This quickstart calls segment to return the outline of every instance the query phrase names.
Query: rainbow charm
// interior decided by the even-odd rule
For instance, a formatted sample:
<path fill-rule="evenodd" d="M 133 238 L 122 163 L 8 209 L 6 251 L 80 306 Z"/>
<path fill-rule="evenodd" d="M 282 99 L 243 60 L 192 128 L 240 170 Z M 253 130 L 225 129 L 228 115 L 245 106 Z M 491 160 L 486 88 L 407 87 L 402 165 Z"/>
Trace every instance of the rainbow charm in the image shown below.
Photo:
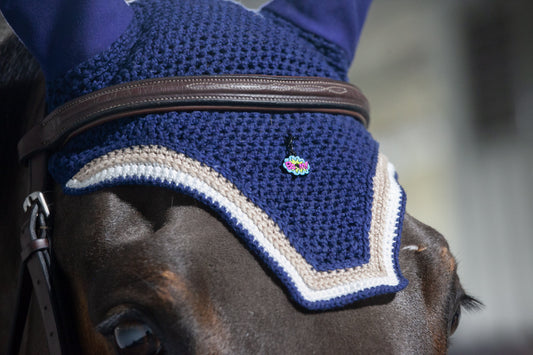
<path fill-rule="evenodd" d="M 309 173 L 309 169 L 310 169 L 308 161 L 306 161 L 298 156 L 290 155 L 289 157 L 284 159 L 283 167 L 290 173 L 294 175 L 305 175 Z"/>

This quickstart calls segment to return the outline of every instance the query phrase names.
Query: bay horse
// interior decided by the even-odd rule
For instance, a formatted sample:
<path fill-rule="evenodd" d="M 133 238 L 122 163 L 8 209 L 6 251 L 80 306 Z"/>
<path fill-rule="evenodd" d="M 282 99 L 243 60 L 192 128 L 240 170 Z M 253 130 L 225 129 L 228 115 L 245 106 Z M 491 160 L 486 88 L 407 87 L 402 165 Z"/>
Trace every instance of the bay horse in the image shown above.
<path fill-rule="evenodd" d="M 185 353 L 208 354 L 304 354 L 313 353 L 336 354 L 371 353 L 402 354 L 406 353 L 435 354 L 446 353 L 450 337 L 457 329 L 462 308 L 473 308 L 479 303 L 464 292 L 457 274 L 457 264 L 443 235 L 407 214 L 404 219 L 399 256 L 401 271 L 410 284 L 402 290 L 354 301 L 347 305 L 326 310 L 307 309 L 293 300 L 272 270 L 248 250 L 229 223 L 204 202 L 183 193 L 155 186 L 110 186 L 85 194 L 67 195 L 57 183 L 45 194 L 53 203 L 53 277 L 62 297 L 60 306 L 67 329 L 69 346 L 73 353 L 98 354 L 172 354 Z M 1 77 L 2 167 L 1 259 L 2 264 L 1 343 L 7 345 L 10 325 L 14 315 L 20 249 L 16 236 L 24 221 L 18 209 L 26 194 L 27 170 L 17 164 L 16 143 L 25 132 L 42 118 L 45 107 L 44 78 L 33 58 L 13 35 L 1 44 Z M 33 297 L 23 337 L 21 354 L 47 354 L 47 340 L 38 305 Z"/>

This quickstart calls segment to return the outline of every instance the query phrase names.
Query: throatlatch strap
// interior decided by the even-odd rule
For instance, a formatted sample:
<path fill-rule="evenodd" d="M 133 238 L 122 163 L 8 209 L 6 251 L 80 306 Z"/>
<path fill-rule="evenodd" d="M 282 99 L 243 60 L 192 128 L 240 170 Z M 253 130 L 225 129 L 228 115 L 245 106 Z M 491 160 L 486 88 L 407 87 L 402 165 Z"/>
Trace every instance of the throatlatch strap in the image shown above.
<path fill-rule="evenodd" d="M 88 128 L 119 118 L 141 114 L 177 111 L 211 110 L 226 111 L 295 112 L 318 112 L 353 116 L 367 127 L 369 120 L 369 106 L 367 100 L 357 87 L 345 82 L 325 78 L 255 75 L 221 75 L 217 76 L 196 76 L 149 79 L 121 84 L 105 88 L 77 98 L 54 110 L 39 124 L 33 127 L 19 142 L 19 159 L 22 160 L 39 151 L 54 148 L 65 140 Z"/>
<path fill-rule="evenodd" d="M 21 252 L 22 261 L 20 274 L 17 307 L 11 332 L 12 332 L 8 349 L 9 354 L 18 354 L 20 348 L 29 307 L 32 291 L 40 310 L 48 344 L 49 354 L 63 354 L 65 347 L 59 316 L 50 273 L 50 266 L 49 233 L 46 222 L 50 214 L 42 193 L 46 187 L 47 167 L 46 169 L 47 158 L 45 153 L 39 153 L 28 162 L 29 184 L 28 188 L 31 192 L 24 202 L 25 220 L 20 236 Z"/>

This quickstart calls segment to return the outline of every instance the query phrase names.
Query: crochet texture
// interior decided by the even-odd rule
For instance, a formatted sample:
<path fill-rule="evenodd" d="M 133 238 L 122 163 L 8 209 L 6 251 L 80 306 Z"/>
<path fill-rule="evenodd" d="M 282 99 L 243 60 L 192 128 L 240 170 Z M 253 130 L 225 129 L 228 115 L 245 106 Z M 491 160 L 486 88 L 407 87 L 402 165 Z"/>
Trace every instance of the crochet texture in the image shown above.
<path fill-rule="evenodd" d="M 195 185 L 172 177 L 168 171 L 153 169 L 172 166 L 172 162 L 134 161 L 127 170 L 104 170 L 103 166 L 93 173 L 91 183 L 81 183 L 74 176 L 96 164 L 125 167 L 115 159 L 121 154 L 131 160 L 130 147 L 143 151 L 149 150 L 164 155 L 169 151 L 180 154 L 174 158 L 199 162 L 200 180 L 210 178 L 215 187 L 230 186 L 263 212 L 314 272 L 334 272 L 361 267 L 369 263 L 371 256 L 369 235 L 372 223 L 372 208 L 376 203 L 374 186 L 378 161 L 378 144 L 360 123 L 351 117 L 316 113 L 274 114 L 250 112 L 213 112 L 197 111 L 138 116 L 119 120 L 92 129 L 73 139 L 50 159 L 49 169 L 54 178 L 71 194 L 86 193 L 107 186 L 122 184 L 142 184 L 166 187 L 194 196 L 221 214 L 235 231 L 283 281 L 294 299 L 310 309 L 323 309 L 341 306 L 358 299 L 401 289 L 408 283 L 400 274 L 397 258 L 405 198 L 399 186 L 397 196 L 387 203 L 394 223 L 390 235 L 379 237 L 389 240 L 388 249 L 380 252 L 380 257 L 389 259 L 394 278 L 384 284 L 361 284 L 354 289 L 349 287 L 320 298 L 307 298 L 288 268 L 263 245 L 232 209 Z M 78 96 L 115 84 L 148 78 L 186 75 L 257 74 L 311 76 L 345 79 L 350 60 L 340 48 L 289 23 L 269 12 L 253 13 L 231 2 L 215 0 L 142 0 L 130 4 L 136 14 L 127 31 L 106 51 L 74 68 L 48 85 L 48 101 L 50 110 Z M 309 162 L 310 172 L 304 176 L 293 176 L 282 167 L 289 154 L 286 141 L 288 135 L 294 137 L 292 148 L 297 155 Z"/>

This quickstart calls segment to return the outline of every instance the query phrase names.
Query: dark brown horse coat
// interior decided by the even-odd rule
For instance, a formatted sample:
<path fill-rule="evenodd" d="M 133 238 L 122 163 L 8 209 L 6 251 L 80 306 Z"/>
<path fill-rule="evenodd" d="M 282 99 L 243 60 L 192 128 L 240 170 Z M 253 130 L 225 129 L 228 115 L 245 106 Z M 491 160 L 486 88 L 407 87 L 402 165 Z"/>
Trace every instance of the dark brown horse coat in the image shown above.
<path fill-rule="evenodd" d="M 290 302 L 279 285 L 246 250 L 219 219 L 193 200 L 155 188 L 135 188 L 123 187 L 100 192 L 90 196 L 76 197 L 58 195 L 58 222 L 55 236 L 58 259 L 72 282 L 72 293 L 77 305 L 80 326 L 103 324 L 103 333 L 110 331 L 106 322 L 110 305 L 121 304 L 121 308 L 113 311 L 126 316 L 133 308 L 140 312 L 141 321 L 151 324 L 169 349 L 187 349 L 197 353 L 302 353 L 345 353 L 445 353 L 449 337 L 455 329 L 460 305 L 466 298 L 456 274 L 456 263 L 443 236 L 408 215 L 404 230 L 401 257 L 402 270 L 411 283 L 404 291 L 363 301 L 341 310 L 315 313 L 302 310 Z M 106 343 L 103 337 L 90 328 L 80 333 L 87 348 Z"/>

